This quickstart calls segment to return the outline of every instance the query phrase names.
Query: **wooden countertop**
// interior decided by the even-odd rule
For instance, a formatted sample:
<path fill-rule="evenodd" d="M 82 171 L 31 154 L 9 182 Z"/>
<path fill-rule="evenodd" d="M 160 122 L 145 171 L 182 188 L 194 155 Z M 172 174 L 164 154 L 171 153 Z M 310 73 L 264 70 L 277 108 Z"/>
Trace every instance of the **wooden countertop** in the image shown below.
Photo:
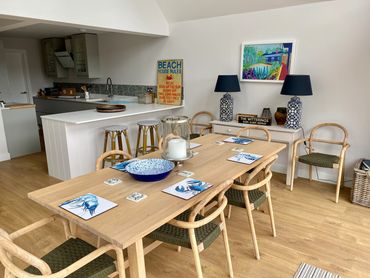
<path fill-rule="evenodd" d="M 30 108 L 34 108 L 35 106 L 34 104 L 26 103 L 10 103 L 5 105 L 5 108 L 12 109 L 19 109 Z"/>

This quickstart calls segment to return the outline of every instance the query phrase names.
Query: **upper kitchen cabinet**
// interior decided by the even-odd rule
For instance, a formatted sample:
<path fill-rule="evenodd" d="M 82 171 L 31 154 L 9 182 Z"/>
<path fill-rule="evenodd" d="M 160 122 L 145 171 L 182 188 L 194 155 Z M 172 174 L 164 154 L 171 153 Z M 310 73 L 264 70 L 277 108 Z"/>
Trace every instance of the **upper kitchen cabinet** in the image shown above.
<path fill-rule="evenodd" d="M 72 35 L 72 50 L 74 59 L 76 76 L 80 77 L 91 78 L 100 78 L 100 70 L 98 50 L 98 39 L 96 34 L 91 34 L 85 33 L 81 34 Z"/>
<path fill-rule="evenodd" d="M 48 39 L 43 39 L 41 42 L 42 46 L 42 50 L 44 65 L 45 72 L 47 76 L 61 78 L 66 78 L 68 73 L 67 70 L 63 68 L 57 60 L 55 53 L 57 51 L 61 51 L 65 49 L 65 43 L 64 38 L 46 38 Z"/>

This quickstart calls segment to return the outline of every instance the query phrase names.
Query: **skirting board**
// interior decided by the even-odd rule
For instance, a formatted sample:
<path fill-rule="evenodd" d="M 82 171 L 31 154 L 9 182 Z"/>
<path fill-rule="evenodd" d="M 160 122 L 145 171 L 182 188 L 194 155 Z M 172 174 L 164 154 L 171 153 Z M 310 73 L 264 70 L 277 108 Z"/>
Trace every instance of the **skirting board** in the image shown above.
<path fill-rule="evenodd" d="M 0 161 L 5 161 L 10 160 L 10 154 L 8 153 L 1 153 L 0 156 Z"/>
<path fill-rule="evenodd" d="M 318 171 L 320 179 L 317 179 L 316 170 L 314 166 L 313 169 L 313 174 L 312 176 L 313 180 L 314 180 L 331 184 L 336 184 L 336 180 L 337 178 L 336 173 L 337 169 L 333 170 L 333 174 L 319 170 L 323 168 L 318 168 Z M 272 170 L 279 173 L 286 174 L 287 170 L 287 166 L 281 163 L 277 163 L 273 165 Z M 299 165 L 298 173 L 298 177 L 306 178 L 309 179 L 308 172 L 304 167 L 304 166 L 300 167 Z M 352 177 L 346 177 L 344 178 L 346 182 L 344 184 L 345 187 L 352 187 Z"/>

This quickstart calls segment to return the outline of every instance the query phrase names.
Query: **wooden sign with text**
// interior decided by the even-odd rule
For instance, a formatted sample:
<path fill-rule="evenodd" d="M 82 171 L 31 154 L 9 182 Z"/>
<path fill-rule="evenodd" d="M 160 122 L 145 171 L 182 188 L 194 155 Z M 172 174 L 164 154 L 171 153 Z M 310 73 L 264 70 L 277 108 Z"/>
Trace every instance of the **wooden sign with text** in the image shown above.
<path fill-rule="evenodd" d="M 181 105 L 182 101 L 183 77 L 183 59 L 177 59 L 175 60 L 159 60 L 157 63 L 157 91 L 158 103 L 162 104 Z"/>

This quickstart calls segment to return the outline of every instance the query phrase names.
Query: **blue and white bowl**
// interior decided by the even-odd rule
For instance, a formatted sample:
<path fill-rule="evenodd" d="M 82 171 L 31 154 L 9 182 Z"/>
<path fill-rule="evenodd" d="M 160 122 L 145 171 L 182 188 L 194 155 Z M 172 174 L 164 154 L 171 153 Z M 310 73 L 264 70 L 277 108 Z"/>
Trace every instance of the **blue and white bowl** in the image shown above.
<path fill-rule="evenodd" d="M 167 177 L 176 165 L 172 162 L 167 160 L 155 158 L 150 159 L 145 159 L 139 160 L 132 162 L 126 166 L 126 170 L 131 176 L 137 180 L 147 182 L 159 181 Z"/>

